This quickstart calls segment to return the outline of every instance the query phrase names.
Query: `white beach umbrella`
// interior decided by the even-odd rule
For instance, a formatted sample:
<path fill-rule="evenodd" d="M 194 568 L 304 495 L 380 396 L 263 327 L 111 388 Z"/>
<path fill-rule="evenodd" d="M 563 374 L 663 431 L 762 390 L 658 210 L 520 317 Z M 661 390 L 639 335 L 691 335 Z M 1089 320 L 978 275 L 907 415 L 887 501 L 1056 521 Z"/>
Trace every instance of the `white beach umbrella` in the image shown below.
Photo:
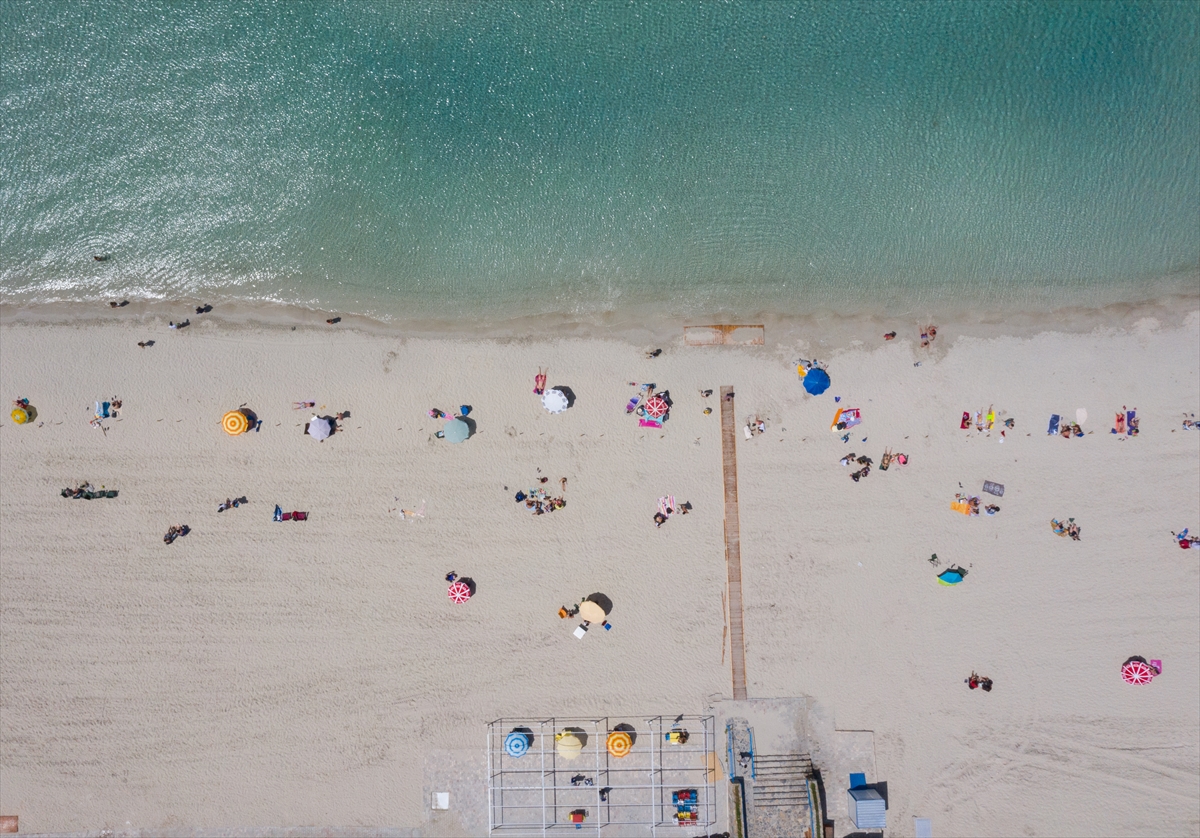
<path fill-rule="evenodd" d="M 326 439 L 332 434 L 332 422 L 328 419 L 313 416 L 310 421 L 308 430 L 308 434 L 315 439 L 319 441 Z"/>
<path fill-rule="evenodd" d="M 561 390 L 555 389 L 547 389 L 542 397 L 543 406 L 552 414 L 558 414 L 564 412 L 568 407 L 569 402 L 567 397 Z"/>

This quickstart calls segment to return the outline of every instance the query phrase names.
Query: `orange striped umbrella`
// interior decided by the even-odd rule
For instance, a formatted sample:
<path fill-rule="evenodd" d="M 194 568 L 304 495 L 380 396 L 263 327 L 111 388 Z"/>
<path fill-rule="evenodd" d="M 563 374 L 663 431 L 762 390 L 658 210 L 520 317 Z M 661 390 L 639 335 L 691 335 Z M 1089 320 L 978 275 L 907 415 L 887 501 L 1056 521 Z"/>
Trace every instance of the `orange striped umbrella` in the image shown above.
<path fill-rule="evenodd" d="M 630 752 L 632 745 L 632 740 L 628 732 L 622 731 L 613 731 L 607 736 L 606 746 L 609 753 L 613 756 L 618 758 L 622 758 Z"/>
<path fill-rule="evenodd" d="M 240 435 L 248 430 L 249 422 L 245 414 L 240 410 L 226 412 L 222 420 L 222 426 L 225 432 L 232 436 Z"/>

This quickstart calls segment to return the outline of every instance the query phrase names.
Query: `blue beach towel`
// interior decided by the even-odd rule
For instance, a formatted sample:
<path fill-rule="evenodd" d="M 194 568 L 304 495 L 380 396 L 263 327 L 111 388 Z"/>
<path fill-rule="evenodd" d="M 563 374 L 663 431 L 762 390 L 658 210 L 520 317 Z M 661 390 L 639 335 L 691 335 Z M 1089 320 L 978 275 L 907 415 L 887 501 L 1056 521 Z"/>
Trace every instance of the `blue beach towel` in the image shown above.
<path fill-rule="evenodd" d="M 283 520 L 283 515 L 281 507 L 276 504 L 273 516 L 273 521 L 280 522 Z"/>
<path fill-rule="evenodd" d="M 1047 435 L 1056 435 L 1059 431 L 1059 425 L 1061 417 L 1057 414 L 1054 414 L 1050 417 Z"/>

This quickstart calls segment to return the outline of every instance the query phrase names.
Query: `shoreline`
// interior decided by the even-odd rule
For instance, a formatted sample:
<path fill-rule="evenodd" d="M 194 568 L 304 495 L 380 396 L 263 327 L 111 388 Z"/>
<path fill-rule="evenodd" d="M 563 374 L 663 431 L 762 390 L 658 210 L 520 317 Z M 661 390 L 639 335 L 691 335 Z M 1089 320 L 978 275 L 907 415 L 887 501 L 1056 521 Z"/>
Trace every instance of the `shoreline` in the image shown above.
<path fill-rule="evenodd" d="M 983 339 L 1006 337 L 1028 338 L 1045 333 L 1086 334 L 1098 331 L 1125 331 L 1150 320 L 1155 327 L 1178 328 L 1200 307 L 1200 277 L 1195 293 L 1176 293 L 1134 301 L 1114 301 L 1095 306 L 1069 305 L 1048 309 L 935 310 L 920 316 L 909 312 L 889 316 L 882 312 L 841 313 L 821 308 L 797 317 L 758 313 L 743 317 L 718 314 L 708 317 L 682 317 L 636 308 L 636 314 L 612 313 L 578 316 L 565 313 L 504 318 L 383 318 L 274 302 L 213 302 L 211 298 L 183 298 L 176 300 L 130 300 L 128 306 L 113 309 L 103 302 L 0 303 L 0 327 L 19 325 L 97 325 L 118 322 L 152 328 L 164 327 L 169 320 L 192 317 L 228 328 L 352 330 L 379 337 L 411 337 L 429 340 L 615 340 L 635 344 L 681 342 L 684 326 L 730 323 L 764 325 L 766 346 L 791 346 L 808 351 L 828 352 L 878 344 L 884 332 L 897 330 L 897 340 L 916 339 L 923 324 L 936 323 L 940 340 L 934 348 L 944 348 L 960 337 Z M 214 304 L 211 313 L 194 315 L 196 306 Z M 332 327 L 325 322 L 330 316 L 342 319 Z"/>

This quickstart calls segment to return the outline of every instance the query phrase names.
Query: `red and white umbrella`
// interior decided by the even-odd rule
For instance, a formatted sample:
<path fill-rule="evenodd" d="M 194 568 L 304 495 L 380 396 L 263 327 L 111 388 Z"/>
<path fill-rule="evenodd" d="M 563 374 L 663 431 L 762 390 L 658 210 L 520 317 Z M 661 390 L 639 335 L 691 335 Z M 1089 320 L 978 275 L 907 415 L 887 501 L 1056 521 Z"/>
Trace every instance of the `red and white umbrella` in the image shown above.
<path fill-rule="evenodd" d="M 461 604 L 467 602 L 471 597 L 471 589 L 467 584 L 461 581 L 455 581 L 448 587 L 448 596 L 451 601 L 457 604 Z"/>
<path fill-rule="evenodd" d="M 653 418 L 661 418 L 668 412 L 669 406 L 665 399 L 658 395 L 655 395 L 648 399 L 644 405 L 647 415 Z"/>
<path fill-rule="evenodd" d="M 1150 683 L 1157 674 L 1153 667 L 1144 662 L 1136 660 L 1132 660 L 1127 662 L 1122 666 L 1121 671 L 1122 678 L 1126 683 L 1138 685 Z"/>

